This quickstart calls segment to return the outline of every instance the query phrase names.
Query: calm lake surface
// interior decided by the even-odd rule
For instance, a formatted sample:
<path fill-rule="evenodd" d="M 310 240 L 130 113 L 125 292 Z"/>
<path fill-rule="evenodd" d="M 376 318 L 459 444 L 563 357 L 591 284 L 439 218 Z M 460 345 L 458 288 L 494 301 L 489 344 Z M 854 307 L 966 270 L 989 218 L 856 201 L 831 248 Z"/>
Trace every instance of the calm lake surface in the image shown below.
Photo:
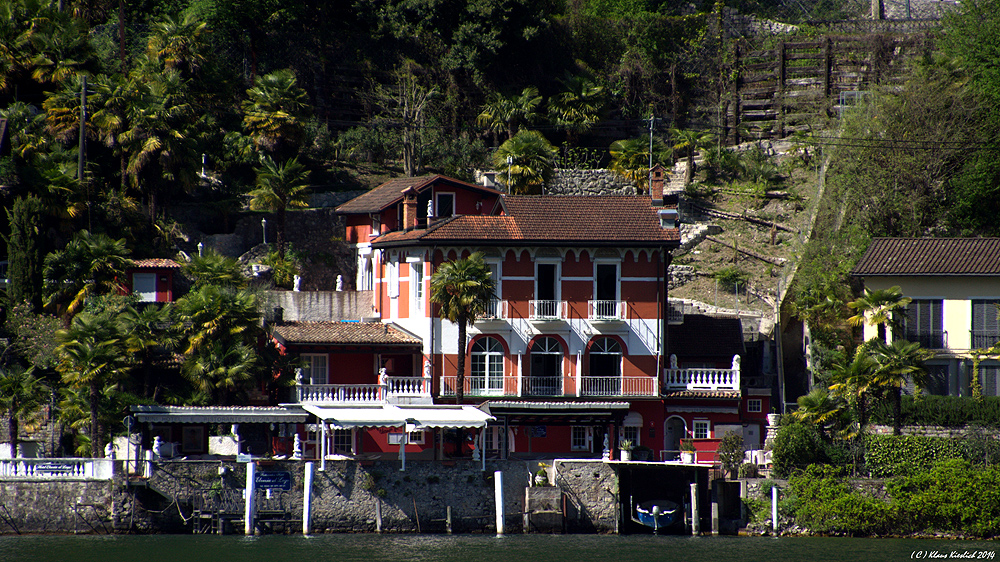
<path fill-rule="evenodd" d="M 691 562 L 730 560 L 742 562 L 825 561 L 878 562 L 918 559 L 966 559 L 999 560 L 1000 542 L 891 539 L 640 536 L 550 535 L 510 535 L 503 537 L 480 535 L 335 535 L 304 537 L 300 535 L 262 537 L 185 535 L 129 536 L 0 536 L 0 561 L 25 562 L 200 562 L 269 562 L 292 561 L 371 562 L 390 561 L 465 562 L 523 561 L 542 562 L 636 562 L 654 560 L 673 560 Z"/>

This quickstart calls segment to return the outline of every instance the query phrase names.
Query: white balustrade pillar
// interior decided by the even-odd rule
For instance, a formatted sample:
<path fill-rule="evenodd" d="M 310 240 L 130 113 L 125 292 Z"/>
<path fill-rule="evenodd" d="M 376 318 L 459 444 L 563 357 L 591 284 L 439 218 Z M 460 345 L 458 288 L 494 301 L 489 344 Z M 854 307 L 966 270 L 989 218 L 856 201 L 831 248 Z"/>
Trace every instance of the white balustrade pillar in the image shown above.
<path fill-rule="evenodd" d="M 246 465 L 245 501 L 244 524 L 244 534 L 249 535 L 253 534 L 255 508 L 254 504 L 255 480 L 255 464 L 249 461 Z"/>

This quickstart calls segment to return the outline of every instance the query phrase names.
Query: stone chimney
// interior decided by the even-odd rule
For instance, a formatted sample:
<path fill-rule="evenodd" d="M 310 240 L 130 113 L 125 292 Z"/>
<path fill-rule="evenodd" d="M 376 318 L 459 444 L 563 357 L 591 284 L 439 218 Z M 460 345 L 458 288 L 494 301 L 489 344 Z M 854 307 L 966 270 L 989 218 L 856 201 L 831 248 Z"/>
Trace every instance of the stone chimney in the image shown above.
<path fill-rule="evenodd" d="M 650 171 L 650 193 L 653 206 L 663 206 L 664 170 L 661 164 L 656 164 Z"/>
<path fill-rule="evenodd" d="M 417 211 L 417 191 L 411 186 L 403 191 L 403 198 L 402 229 L 411 229 L 416 227 L 418 218 Z"/>

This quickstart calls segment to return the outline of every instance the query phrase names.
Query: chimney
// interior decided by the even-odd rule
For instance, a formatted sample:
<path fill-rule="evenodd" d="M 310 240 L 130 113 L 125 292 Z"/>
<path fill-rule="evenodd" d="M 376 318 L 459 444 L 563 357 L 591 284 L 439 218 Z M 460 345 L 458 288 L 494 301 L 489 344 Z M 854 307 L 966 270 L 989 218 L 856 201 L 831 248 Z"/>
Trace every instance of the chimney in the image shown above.
<path fill-rule="evenodd" d="M 653 206 L 663 206 L 664 169 L 661 164 L 657 164 L 652 168 L 650 170 L 650 193 Z"/>
<path fill-rule="evenodd" d="M 411 186 L 403 191 L 403 206 L 402 229 L 409 229 L 417 227 L 417 191 Z"/>

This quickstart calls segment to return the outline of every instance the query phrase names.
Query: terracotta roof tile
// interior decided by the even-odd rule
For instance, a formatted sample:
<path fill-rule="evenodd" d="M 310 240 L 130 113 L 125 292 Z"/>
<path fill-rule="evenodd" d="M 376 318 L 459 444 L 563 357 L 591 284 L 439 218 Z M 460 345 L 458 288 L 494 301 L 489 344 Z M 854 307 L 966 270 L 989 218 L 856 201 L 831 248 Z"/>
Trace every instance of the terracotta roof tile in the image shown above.
<path fill-rule="evenodd" d="M 640 243 L 669 244 L 679 242 L 679 229 L 664 229 L 660 225 L 657 209 L 651 206 L 650 197 L 622 196 L 506 196 L 503 201 L 504 216 L 461 216 L 437 223 L 425 230 L 400 231 L 386 234 L 376 240 L 375 245 L 392 245 L 418 241 L 439 243 L 455 241 L 494 242 L 509 242 Z"/>
<path fill-rule="evenodd" d="M 1000 238 L 875 238 L 852 272 L 855 276 L 921 275 L 958 275 L 979 276 L 1000 275 Z"/>
<path fill-rule="evenodd" d="M 145 259 L 133 260 L 133 268 L 154 268 L 161 269 L 165 268 L 178 269 L 182 266 L 173 260 L 161 258 L 149 258 Z"/>
<path fill-rule="evenodd" d="M 338 213 L 369 213 L 378 212 L 401 200 L 403 191 L 411 187 L 420 192 L 434 184 L 441 183 L 499 196 L 500 192 L 488 187 L 471 184 L 441 175 L 425 175 L 427 176 L 394 178 L 359 196 L 337 207 Z"/>
<path fill-rule="evenodd" d="M 288 322 L 276 325 L 273 330 L 276 337 L 283 343 L 363 344 L 414 345 L 421 345 L 421 340 L 410 335 L 391 325 L 378 322 Z"/>

